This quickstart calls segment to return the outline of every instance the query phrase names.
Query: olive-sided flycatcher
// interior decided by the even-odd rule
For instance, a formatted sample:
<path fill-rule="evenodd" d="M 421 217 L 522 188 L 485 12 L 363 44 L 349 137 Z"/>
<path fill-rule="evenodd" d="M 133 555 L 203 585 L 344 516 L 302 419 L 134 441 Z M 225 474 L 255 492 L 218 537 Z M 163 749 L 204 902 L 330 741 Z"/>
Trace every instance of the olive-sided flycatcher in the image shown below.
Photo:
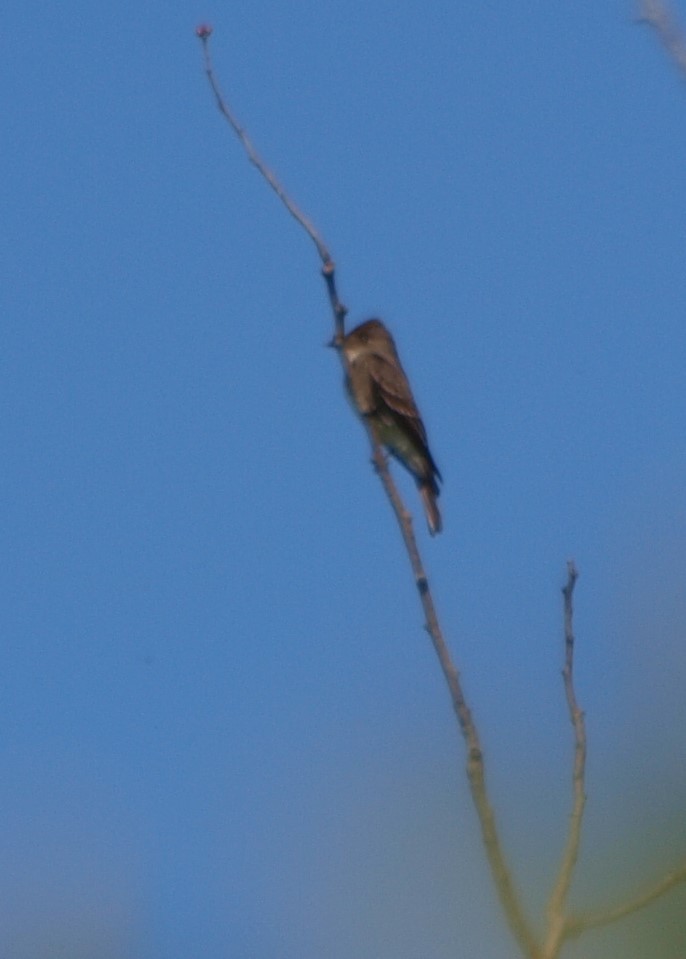
<path fill-rule="evenodd" d="M 441 531 L 442 523 L 437 504 L 439 489 L 437 480 L 442 479 L 430 452 L 425 429 L 408 381 L 399 359 L 393 338 L 380 319 L 370 319 L 355 328 L 343 338 L 342 348 L 348 363 L 347 388 L 358 412 L 368 426 L 377 442 L 387 448 L 415 478 L 423 503 L 429 529 L 432 535 Z"/>

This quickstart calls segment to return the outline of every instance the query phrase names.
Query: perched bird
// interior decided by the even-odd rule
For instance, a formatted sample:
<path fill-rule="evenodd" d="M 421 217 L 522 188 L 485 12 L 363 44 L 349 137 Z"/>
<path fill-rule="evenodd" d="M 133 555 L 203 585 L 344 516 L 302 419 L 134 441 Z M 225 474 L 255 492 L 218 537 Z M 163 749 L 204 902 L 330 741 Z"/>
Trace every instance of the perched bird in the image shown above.
<path fill-rule="evenodd" d="M 348 363 L 347 389 L 360 416 L 367 424 L 377 442 L 387 448 L 415 478 L 423 503 L 430 534 L 440 533 L 442 522 L 437 503 L 439 492 L 438 481 L 442 478 L 429 449 L 426 432 L 408 381 L 399 359 L 392 335 L 379 319 L 370 319 L 355 328 L 344 337 L 341 346 Z"/>

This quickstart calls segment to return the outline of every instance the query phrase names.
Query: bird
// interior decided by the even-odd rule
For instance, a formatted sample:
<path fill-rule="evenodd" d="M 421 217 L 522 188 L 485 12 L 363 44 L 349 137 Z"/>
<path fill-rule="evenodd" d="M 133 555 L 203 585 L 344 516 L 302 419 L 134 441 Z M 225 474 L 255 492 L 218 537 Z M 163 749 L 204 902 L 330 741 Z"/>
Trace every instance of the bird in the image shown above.
<path fill-rule="evenodd" d="M 434 535 L 442 530 L 442 521 L 437 502 L 439 491 L 438 483 L 442 478 L 429 449 L 426 431 L 409 383 L 400 361 L 392 335 L 380 319 L 372 318 L 360 324 L 343 337 L 340 347 L 347 362 L 346 388 L 356 410 L 378 444 L 384 446 L 414 477 L 421 497 L 430 533 Z"/>

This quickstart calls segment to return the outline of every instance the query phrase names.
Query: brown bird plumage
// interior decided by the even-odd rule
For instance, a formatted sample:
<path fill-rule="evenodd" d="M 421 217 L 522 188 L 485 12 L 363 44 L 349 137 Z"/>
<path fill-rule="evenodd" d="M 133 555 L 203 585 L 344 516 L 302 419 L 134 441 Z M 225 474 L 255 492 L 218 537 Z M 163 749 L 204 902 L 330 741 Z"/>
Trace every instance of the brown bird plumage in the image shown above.
<path fill-rule="evenodd" d="M 356 408 L 372 430 L 377 442 L 385 446 L 414 476 L 422 499 L 430 532 L 434 534 L 441 531 L 442 523 L 437 503 L 439 493 L 438 480 L 442 479 L 429 449 L 426 432 L 408 381 L 399 359 L 393 338 L 382 322 L 377 319 L 370 319 L 354 329 L 343 338 L 342 349 L 348 362 L 347 388 Z"/>

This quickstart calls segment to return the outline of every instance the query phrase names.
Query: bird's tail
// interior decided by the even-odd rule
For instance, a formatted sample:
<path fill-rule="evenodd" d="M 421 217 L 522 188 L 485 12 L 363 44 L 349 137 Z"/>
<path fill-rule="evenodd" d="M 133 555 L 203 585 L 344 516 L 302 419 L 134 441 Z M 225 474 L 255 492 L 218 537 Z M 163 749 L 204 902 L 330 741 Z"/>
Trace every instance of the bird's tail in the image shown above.
<path fill-rule="evenodd" d="M 421 482 L 419 485 L 419 491 L 422 499 L 429 530 L 432 536 L 442 531 L 442 521 L 440 512 L 437 505 L 438 489 L 435 482 Z"/>

